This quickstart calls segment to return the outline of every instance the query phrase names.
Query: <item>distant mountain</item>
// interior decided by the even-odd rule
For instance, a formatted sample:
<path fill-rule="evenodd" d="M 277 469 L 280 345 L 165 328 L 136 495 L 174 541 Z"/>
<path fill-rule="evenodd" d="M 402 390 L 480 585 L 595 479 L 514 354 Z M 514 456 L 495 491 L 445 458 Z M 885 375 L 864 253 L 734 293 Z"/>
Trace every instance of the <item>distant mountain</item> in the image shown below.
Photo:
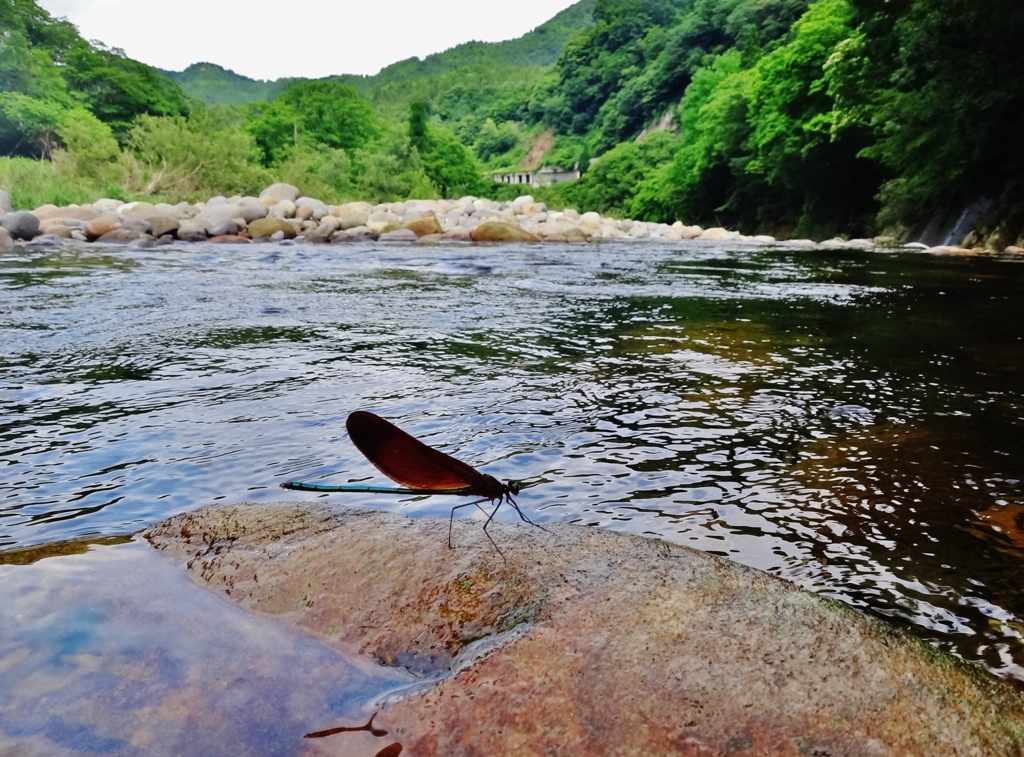
<path fill-rule="evenodd" d="M 182 72 L 177 72 L 157 69 L 159 73 L 178 84 L 186 94 L 207 104 L 241 105 L 261 100 L 272 100 L 292 79 L 282 79 L 270 81 L 252 79 L 212 63 L 204 62 L 192 64 Z"/>
<path fill-rule="evenodd" d="M 492 43 L 471 41 L 421 59 L 414 57 L 391 64 L 372 76 L 341 74 L 328 77 L 352 85 L 366 95 L 375 89 L 448 73 L 470 66 L 502 67 L 542 67 L 553 64 L 570 35 L 593 24 L 593 11 L 597 0 L 581 0 L 518 39 Z M 272 100 L 289 82 L 297 80 L 290 78 L 269 81 L 252 79 L 215 64 L 202 62 L 194 64 L 180 72 L 158 70 L 161 74 L 175 82 L 190 96 L 211 105 L 218 104 L 240 105 L 261 100 Z"/>
<path fill-rule="evenodd" d="M 471 65 L 481 64 L 525 67 L 550 65 L 557 59 L 565 43 L 571 34 L 592 24 L 595 0 L 581 0 L 518 39 L 492 43 L 471 41 L 421 59 L 415 57 L 394 63 L 372 76 L 364 77 L 344 77 L 346 81 L 350 78 L 361 78 L 369 88 L 416 76 L 428 76 L 446 73 Z"/>

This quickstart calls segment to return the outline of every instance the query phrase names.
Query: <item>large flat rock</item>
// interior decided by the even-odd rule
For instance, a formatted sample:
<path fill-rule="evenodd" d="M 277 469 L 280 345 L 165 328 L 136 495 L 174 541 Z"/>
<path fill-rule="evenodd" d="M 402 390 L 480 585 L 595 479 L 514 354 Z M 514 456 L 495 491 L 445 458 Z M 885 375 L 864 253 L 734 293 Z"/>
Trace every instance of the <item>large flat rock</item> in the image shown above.
<path fill-rule="evenodd" d="M 1012 687 L 972 665 L 951 658 L 880 621 L 759 572 L 710 555 L 655 540 L 570 525 L 550 525 L 550 534 L 527 525 L 496 523 L 489 529 L 507 557 L 506 563 L 482 534 L 479 521 L 455 521 L 454 549 L 447 549 L 447 521 L 413 520 L 380 511 L 306 503 L 275 503 L 211 507 L 170 519 L 144 532 L 150 544 L 185 561 L 198 580 L 249 609 L 279 616 L 337 646 L 375 656 L 382 664 L 406 667 L 436 681 L 385 708 L 375 718 L 412 755 L 907 755 L 1012 755 L 1024 753 L 1024 699 Z M 308 741 L 309 753 L 333 753 L 330 738 Z"/>

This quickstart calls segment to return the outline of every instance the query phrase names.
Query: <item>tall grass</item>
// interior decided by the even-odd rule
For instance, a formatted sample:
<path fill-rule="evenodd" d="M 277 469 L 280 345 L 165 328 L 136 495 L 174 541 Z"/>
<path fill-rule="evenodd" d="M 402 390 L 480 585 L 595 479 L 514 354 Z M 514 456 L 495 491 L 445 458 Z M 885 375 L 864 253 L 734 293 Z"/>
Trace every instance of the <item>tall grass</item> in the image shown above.
<path fill-rule="evenodd" d="M 63 205 L 88 203 L 105 196 L 125 200 L 124 190 L 116 186 L 111 187 L 101 186 L 81 177 L 67 176 L 49 161 L 17 157 L 0 157 L 0 187 L 10 195 L 14 209 L 32 209 L 45 204 Z"/>

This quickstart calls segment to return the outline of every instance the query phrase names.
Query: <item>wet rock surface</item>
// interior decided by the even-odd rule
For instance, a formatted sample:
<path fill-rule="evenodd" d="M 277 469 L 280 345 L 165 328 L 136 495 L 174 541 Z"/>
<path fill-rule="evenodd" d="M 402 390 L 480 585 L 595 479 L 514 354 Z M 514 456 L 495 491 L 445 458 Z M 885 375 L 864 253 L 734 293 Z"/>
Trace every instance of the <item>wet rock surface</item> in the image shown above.
<path fill-rule="evenodd" d="M 415 755 L 583 754 L 802 755 L 1007 755 L 1024 752 L 1024 699 L 1013 688 L 976 667 L 941 654 L 883 622 L 808 593 L 771 576 L 712 556 L 659 541 L 570 525 L 549 525 L 550 533 L 526 525 L 495 523 L 489 529 L 508 562 L 491 547 L 476 520 L 455 521 L 452 550 L 447 548 L 447 522 L 306 502 L 211 507 L 175 517 L 144 532 L 150 544 L 185 562 L 198 581 L 247 608 L 280 617 L 338 647 L 353 649 L 427 677 L 424 688 L 386 707 L 375 719 Z M 327 740 L 309 748 L 329 749 Z"/>

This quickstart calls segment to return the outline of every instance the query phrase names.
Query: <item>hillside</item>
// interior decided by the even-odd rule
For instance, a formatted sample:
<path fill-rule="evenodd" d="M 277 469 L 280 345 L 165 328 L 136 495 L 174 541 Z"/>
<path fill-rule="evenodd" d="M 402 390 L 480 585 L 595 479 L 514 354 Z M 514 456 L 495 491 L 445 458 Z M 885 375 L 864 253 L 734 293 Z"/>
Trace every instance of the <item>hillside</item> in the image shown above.
<path fill-rule="evenodd" d="M 398 90 L 420 89 L 423 78 L 440 76 L 471 67 L 474 72 L 489 68 L 506 74 L 508 68 L 528 68 L 549 66 L 556 61 L 564 45 L 572 34 L 590 25 L 596 0 L 581 0 L 518 39 L 492 43 L 471 41 L 421 59 L 414 57 L 399 61 L 370 76 L 339 74 L 328 78 L 353 86 L 372 101 L 379 99 L 383 102 L 393 98 Z M 251 79 L 215 64 L 203 62 L 194 64 L 180 72 L 160 70 L 161 74 L 174 81 L 189 95 L 207 104 L 241 105 L 262 100 L 273 100 L 294 78 L 269 81 Z M 374 91 L 387 88 L 388 98 L 374 98 Z"/>
<path fill-rule="evenodd" d="M 996 250 L 1023 238 L 1024 92 L 1019 86 L 1024 49 L 1013 41 L 1024 31 L 1024 5 L 1018 0 L 900 0 L 583 0 L 517 40 L 491 44 L 470 42 L 426 58 L 400 61 L 371 76 L 340 75 L 319 80 L 256 81 L 207 63 L 171 75 L 199 100 L 248 106 L 203 109 L 174 82 L 116 51 L 83 40 L 71 24 L 51 17 L 31 0 L 0 0 L 0 147 L 14 161 L 0 166 L 0 180 L 27 196 L 52 201 L 98 191 L 179 199 L 250 190 L 274 175 L 318 197 L 378 201 L 459 193 L 504 198 L 523 188 L 487 181 L 487 175 L 520 168 L 530 155 L 541 165 L 581 166 L 581 179 L 531 191 L 549 205 L 642 219 L 729 226 L 750 234 L 862 237 L 882 232 L 934 242 L 981 241 Z M 42 157 L 39 166 L 15 161 Z"/>
<path fill-rule="evenodd" d="M 291 80 L 281 79 L 270 81 L 252 79 L 212 63 L 203 62 L 193 64 L 180 72 L 157 69 L 159 73 L 178 84 L 188 96 L 199 100 L 208 105 L 242 105 L 261 100 L 271 100 L 279 94 Z"/>

